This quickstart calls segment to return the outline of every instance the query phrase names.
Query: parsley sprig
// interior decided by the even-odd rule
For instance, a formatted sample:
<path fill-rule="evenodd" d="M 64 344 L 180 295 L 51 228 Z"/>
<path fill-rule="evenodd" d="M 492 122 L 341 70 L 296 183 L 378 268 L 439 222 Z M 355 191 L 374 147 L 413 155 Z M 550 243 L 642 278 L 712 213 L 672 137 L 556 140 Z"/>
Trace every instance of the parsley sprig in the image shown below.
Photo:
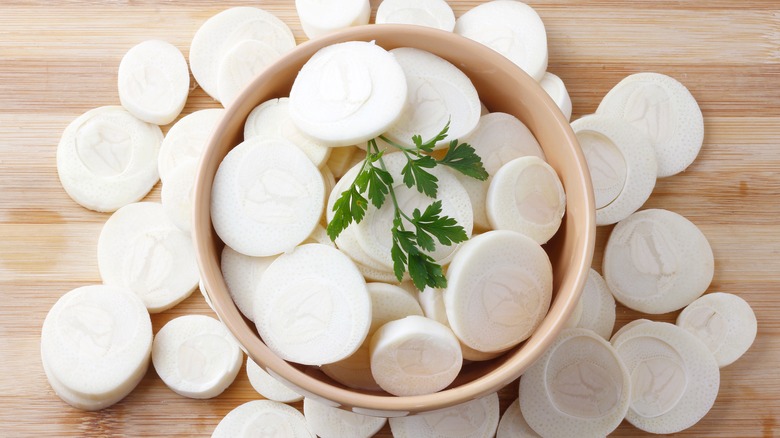
<path fill-rule="evenodd" d="M 370 139 L 367 145 L 366 159 L 352 184 L 342 193 L 333 206 L 334 215 L 327 228 L 328 235 L 333 240 L 353 222 L 358 223 L 364 218 L 369 202 L 377 209 L 383 206 L 389 194 L 394 208 L 391 255 L 395 277 L 400 281 L 407 270 L 416 287 L 421 291 L 425 286 L 443 288 L 447 285 L 442 269 L 428 253 L 435 250 L 436 242 L 448 246 L 465 241 L 468 237 L 463 227 L 453 218 L 442 216 L 442 200 L 434 200 L 423 212 L 416 208 L 410 216 L 400 208 L 395 194 L 393 176 L 387 171 L 383 159 L 384 150 L 380 150 L 376 139 Z M 413 148 L 401 145 L 381 135 L 377 138 L 404 153 L 407 161 L 401 171 L 403 182 L 408 188 L 414 188 L 429 197 L 436 199 L 438 191 L 438 178 L 428 170 L 440 165 L 447 166 L 465 175 L 481 180 L 486 180 L 488 175 L 480 158 L 469 144 L 452 140 L 444 157 L 436 160 L 431 154 L 436 144 L 448 137 L 449 121 L 438 135 L 425 142 L 419 134 L 412 137 Z"/>

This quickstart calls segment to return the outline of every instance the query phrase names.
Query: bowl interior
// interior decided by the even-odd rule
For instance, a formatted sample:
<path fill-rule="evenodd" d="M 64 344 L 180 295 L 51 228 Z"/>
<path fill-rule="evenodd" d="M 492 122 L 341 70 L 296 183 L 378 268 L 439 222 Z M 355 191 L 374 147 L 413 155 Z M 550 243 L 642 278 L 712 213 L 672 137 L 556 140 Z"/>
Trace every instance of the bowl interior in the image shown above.
<path fill-rule="evenodd" d="M 217 313 L 254 361 L 273 375 L 305 395 L 366 414 L 394 416 L 443 408 L 494 392 L 520 376 L 544 351 L 561 329 L 579 297 L 592 259 L 595 237 L 595 210 L 590 180 L 584 158 L 570 126 L 553 102 L 535 81 L 505 58 L 480 44 L 451 33 L 416 26 L 396 25 L 370 25 L 350 29 L 302 44 L 264 71 L 238 97 L 214 132 L 199 165 L 194 191 L 193 237 L 203 282 Z M 243 126 L 251 109 L 268 99 L 287 96 L 298 70 L 318 49 L 331 44 L 351 40 L 372 41 L 388 50 L 398 47 L 413 47 L 431 52 L 453 63 L 471 79 L 484 103 L 490 111 L 512 113 L 526 124 L 540 143 L 550 164 L 559 174 L 567 195 L 567 209 L 561 229 L 545 247 L 551 259 L 554 274 L 553 303 L 544 321 L 528 340 L 496 359 L 466 365 L 457 380 L 446 390 L 433 394 L 409 397 L 398 397 L 380 393 L 353 390 L 334 382 L 315 368 L 287 363 L 271 352 L 259 338 L 253 323 L 244 319 L 231 299 L 220 270 L 221 242 L 213 230 L 210 218 L 211 187 L 218 166 L 227 152 L 243 140 Z"/>

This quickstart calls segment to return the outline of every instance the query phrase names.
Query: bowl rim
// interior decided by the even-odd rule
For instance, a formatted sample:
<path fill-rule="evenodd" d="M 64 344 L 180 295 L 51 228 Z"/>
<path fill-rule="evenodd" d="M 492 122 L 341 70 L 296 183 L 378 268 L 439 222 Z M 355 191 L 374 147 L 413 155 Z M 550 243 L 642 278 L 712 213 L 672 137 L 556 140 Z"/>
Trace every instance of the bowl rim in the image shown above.
<path fill-rule="evenodd" d="M 366 414 L 403 415 L 440 409 L 478 398 L 501 389 L 516 379 L 537 359 L 544 353 L 560 331 L 571 313 L 583 289 L 593 258 L 595 243 L 595 204 L 591 182 L 584 156 L 571 126 L 557 106 L 537 82 L 505 57 L 481 44 L 451 32 L 414 25 L 384 24 L 371 24 L 346 29 L 300 44 L 262 72 L 244 89 L 227 109 L 212 133 L 199 161 L 193 190 L 192 237 L 201 278 L 216 314 L 236 339 L 250 358 L 272 375 L 305 396 L 328 400 L 343 408 L 352 408 Z M 411 396 L 397 396 L 367 393 L 329 384 L 307 374 L 302 370 L 278 357 L 260 339 L 241 314 L 229 294 L 221 273 L 210 215 L 211 185 L 215 174 L 208 175 L 206 168 L 230 120 L 238 116 L 243 102 L 250 99 L 251 91 L 301 57 L 305 61 L 321 47 L 345 41 L 373 41 L 396 33 L 408 33 L 422 40 L 463 46 L 469 50 L 478 51 L 488 64 L 523 77 L 522 81 L 532 81 L 536 86 L 530 88 L 531 98 L 541 104 L 540 112 L 552 115 L 556 130 L 562 131 L 567 140 L 567 151 L 575 155 L 575 160 L 582 164 L 576 179 L 571 182 L 584 188 L 583 211 L 577 213 L 582 216 L 584 233 L 579 237 L 580 243 L 577 248 L 581 253 L 581 263 L 568 268 L 574 271 L 574 292 L 561 301 L 559 292 L 544 319 L 534 332 L 533 336 L 520 345 L 528 352 L 520 357 L 511 356 L 488 373 L 460 385 L 431 394 Z M 545 335 L 540 338 L 535 334 L 542 331 Z"/>

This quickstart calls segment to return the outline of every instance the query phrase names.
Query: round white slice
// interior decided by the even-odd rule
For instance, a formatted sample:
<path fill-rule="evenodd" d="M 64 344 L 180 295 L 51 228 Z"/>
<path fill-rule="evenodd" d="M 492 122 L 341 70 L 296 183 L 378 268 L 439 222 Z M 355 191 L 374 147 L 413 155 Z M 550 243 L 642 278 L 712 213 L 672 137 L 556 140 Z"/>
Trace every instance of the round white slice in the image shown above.
<path fill-rule="evenodd" d="M 492 228 L 516 231 L 528 236 L 540 244 L 546 243 L 559 229 L 566 206 L 566 198 L 562 184 L 555 170 L 543 160 L 534 156 L 528 156 L 515 159 L 504 165 L 494 174 L 489 186 L 486 201 L 486 212 Z"/>
<path fill-rule="evenodd" d="M 715 358 L 706 346 L 691 333 L 672 324 L 659 322 L 649 322 L 637 325 L 620 336 L 614 346 L 631 375 L 631 403 L 626 418 L 631 424 L 644 431 L 659 434 L 670 434 L 679 432 L 692 426 L 707 414 L 716 399 L 720 382 L 720 372 Z"/>
<path fill-rule="evenodd" d="M 393 261 L 391 255 L 394 212 L 394 203 L 387 201 L 379 208 L 369 208 L 361 222 L 355 225 L 355 235 L 360 245 L 369 257 L 379 262 L 387 269 L 393 269 Z M 437 200 L 441 201 L 442 209 L 440 216 L 454 218 L 464 230 L 467 236 L 470 236 L 473 228 L 473 215 L 469 197 L 465 190 L 448 170 L 440 167 L 429 169 L 429 172 L 438 178 L 438 187 Z M 393 186 L 400 209 L 410 215 L 417 208 L 422 214 L 427 207 L 433 203 L 433 199 L 404 184 L 401 172 L 407 161 L 403 153 L 384 154 L 383 159 L 387 170 L 393 177 Z M 447 246 L 436 240 L 434 251 L 429 253 L 436 263 L 445 264 L 458 248 L 457 244 Z M 414 229 L 413 225 L 404 219 L 406 229 Z"/>
<path fill-rule="evenodd" d="M 57 148 L 57 170 L 61 184 L 70 197 L 83 207 L 100 212 L 112 212 L 123 206 L 141 199 L 149 192 L 159 179 L 156 162 L 163 136 L 158 126 L 141 121 L 119 106 L 103 106 L 86 112 L 70 123 L 64 131 Z"/>
<path fill-rule="evenodd" d="M 248 356 L 246 364 L 246 370 L 249 381 L 252 387 L 262 396 L 270 400 L 286 403 L 296 402 L 302 400 L 303 396 L 289 388 L 269 374 L 258 365 Z"/>
<path fill-rule="evenodd" d="M 446 310 L 451 328 L 463 343 L 479 351 L 490 352 L 503 351 L 527 339 L 541 322 L 549 309 L 552 295 L 552 269 L 549 258 L 540 245 L 525 235 L 513 231 L 500 230 L 487 232 L 475 237 L 463 244 L 453 259 L 448 270 L 448 287 L 444 296 Z"/>
<path fill-rule="evenodd" d="M 740 358 L 749 348 L 755 339 L 757 332 L 757 322 L 755 314 L 749 304 L 739 296 L 727 293 L 717 292 L 704 295 L 683 309 L 677 319 L 676 325 L 690 332 L 703 341 L 714 355 L 719 367 L 725 367 Z"/>
<path fill-rule="evenodd" d="M 407 89 L 406 107 L 397 122 L 388 129 L 385 135 L 393 141 L 408 146 L 413 146 L 412 137 L 418 134 L 425 141 L 434 138 L 449 122 L 449 129 L 446 138 L 438 142 L 436 148 L 446 147 L 451 140 L 464 138 L 475 129 L 480 119 L 481 105 L 476 89 L 468 77 L 451 63 L 429 52 L 413 48 L 396 48 L 390 52 L 401 66 L 406 77 Z"/>
<path fill-rule="evenodd" d="M 627 323 L 616 331 L 609 340 L 612 345 L 616 345 L 619 341 L 620 336 L 621 336 L 626 332 L 636 326 L 646 323 L 653 322 L 653 321 L 643 318 L 633 320 Z"/>
<path fill-rule="evenodd" d="M 398 281 L 397 277 L 395 276 L 394 272 L 383 269 L 381 270 L 368 267 L 364 265 L 357 261 L 355 261 L 355 265 L 367 281 L 371 281 L 389 283 L 397 283 Z M 404 279 L 408 277 L 408 273 L 405 273 Z"/>
<path fill-rule="evenodd" d="M 192 160 L 173 169 L 168 177 L 162 185 L 161 196 L 161 203 L 171 221 L 181 230 L 187 233 L 191 232 L 191 222 L 193 199 L 193 189 L 198 165 L 197 161 Z"/>
<path fill-rule="evenodd" d="M 282 56 L 274 47 L 263 41 L 251 39 L 247 39 L 239 42 L 226 52 L 220 62 L 217 77 L 217 89 L 220 102 L 226 107 L 232 104 L 241 91 L 259 74 L 267 67 Z"/>
<path fill-rule="evenodd" d="M 317 166 L 321 168 L 328 158 L 332 149 L 305 135 L 294 125 L 289 112 L 289 98 L 278 98 L 269 100 L 261 104 L 250 112 L 244 127 L 244 138 L 247 139 L 256 136 L 277 136 L 285 138 L 300 148 L 312 161 Z"/>
<path fill-rule="evenodd" d="M 256 257 L 248 256 L 238 252 L 226 245 L 222 250 L 221 259 L 221 270 L 229 293 L 238 308 L 247 319 L 254 321 L 254 301 L 263 273 L 278 256 Z"/>
<path fill-rule="evenodd" d="M 181 112 L 188 97 L 190 76 L 186 61 L 180 50 L 168 42 L 158 40 L 147 40 L 131 48 L 123 57 L 118 68 L 118 93 L 122 106 L 140 120 L 158 125 L 170 124 Z"/>
<path fill-rule="evenodd" d="M 526 371 L 520 381 L 519 402 L 523 416 L 534 431 L 545 437 L 558 437 L 565 438 L 577 436 L 588 437 L 606 436 L 616 429 L 627 413 L 631 399 L 631 375 L 613 346 L 592 331 L 585 329 L 565 329 L 543 355 Z"/>
<path fill-rule="evenodd" d="M 431 412 L 403 417 L 390 418 L 389 421 L 393 437 L 398 438 L 493 438 L 500 418 L 499 398 L 496 392 L 484 397 L 446 408 Z"/>
<path fill-rule="evenodd" d="M 582 311 L 576 327 L 588 329 L 592 330 L 600 336 L 609 340 L 615 325 L 616 317 L 616 309 L 615 300 L 606 283 L 599 273 L 592 269 L 590 269 L 580 300 L 582 304 Z"/>
<path fill-rule="evenodd" d="M 330 364 L 325 364 L 321 368 L 324 373 L 340 383 L 353 388 L 373 390 L 381 390 L 371 374 L 369 347 L 371 338 L 378 328 L 390 321 L 401 319 L 407 316 L 414 315 L 422 316 L 423 312 L 415 297 L 408 291 L 396 285 L 375 282 L 366 284 L 371 298 L 372 317 L 370 328 L 365 340 L 357 351 L 346 359 Z"/>
<path fill-rule="evenodd" d="M 348 170 L 365 159 L 366 155 L 365 151 L 355 146 L 349 146 L 345 147 L 333 147 L 329 156 L 326 162 L 326 166 L 331 170 L 335 178 L 339 180 L 343 177 Z"/>
<path fill-rule="evenodd" d="M 306 397 L 303 403 L 303 413 L 310 428 L 318 437 L 325 438 L 369 438 L 375 435 L 387 422 L 386 418 L 367 416 L 327 405 Z"/>
<path fill-rule="evenodd" d="M 284 359 L 307 365 L 319 365 L 338 361 L 353 354 L 366 338 L 371 323 L 371 301 L 364 279 L 349 258 L 336 249 L 323 244 L 308 244 L 297 247 L 294 251 L 279 256 L 266 270 L 262 277 L 255 301 L 254 315 L 259 333 L 269 348 Z"/>
<path fill-rule="evenodd" d="M 403 70 L 392 54 L 374 43 L 357 41 L 351 41 L 328 46 L 320 50 L 307 61 L 296 77 L 290 93 L 289 110 L 295 125 L 303 132 L 329 146 L 350 145 L 369 140 L 384 132 L 397 121 L 403 111 L 407 95 L 407 83 Z"/>
<path fill-rule="evenodd" d="M 155 336 L 152 351 L 152 361 L 157 374 L 170 389 L 183 396 L 198 399 L 206 399 L 215 397 L 220 394 L 233 382 L 239 371 L 243 360 L 243 354 L 237 343 L 224 325 L 217 319 L 203 315 L 184 315 L 171 320 L 162 327 Z"/>
<path fill-rule="evenodd" d="M 389 322 L 379 328 L 370 340 L 370 359 L 372 375 L 381 388 L 393 395 L 406 396 L 429 394 L 442 390 L 454 381 L 461 369 L 463 360 L 458 340 L 449 328 L 431 319 L 421 316 L 413 315 L 402 319 Z"/>
<path fill-rule="evenodd" d="M 648 136 L 657 156 L 658 168 L 658 177 L 667 177 L 683 171 L 694 161 L 702 146 L 704 134 L 703 116 L 695 99 L 685 86 L 673 78 L 662 74 L 646 72 L 631 75 L 625 78 L 609 91 L 600 104 L 596 113 L 623 119 Z"/>
<path fill-rule="evenodd" d="M 80 409 L 94 410 L 101 409 L 119 401 L 132 391 L 146 372 L 149 363 L 152 341 L 152 327 L 149 315 L 141 300 L 130 291 L 122 287 L 103 285 L 94 285 L 77 288 L 61 296 L 47 314 L 41 332 L 41 357 L 46 374 L 53 389 L 63 400 Z"/>
<path fill-rule="evenodd" d="M 452 32 L 455 26 L 455 16 L 452 9 L 445 0 L 383 0 L 379 5 L 376 12 L 375 24 L 409 24 L 430 27 L 450 32 Z"/>
<path fill-rule="evenodd" d="M 198 284 L 199 274 L 193 246 L 190 235 L 175 226 L 160 203 L 143 202 L 130 204 L 118 210 L 107 220 L 102 229 L 98 241 L 97 255 L 98 267 L 104 284 L 129 288 L 142 299 L 150 313 L 156 313 L 171 308 L 188 297 Z"/>
<path fill-rule="evenodd" d="M 320 172 L 302 151 L 288 141 L 280 138 L 267 138 L 253 137 L 243 142 L 230 151 L 220 164 L 214 180 L 211 213 L 214 229 L 223 241 L 237 251 L 250 256 L 269 256 L 290 250 L 309 236 L 319 222 L 324 202 L 324 182 Z"/>
<path fill-rule="evenodd" d="M 316 0 L 295 0 L 295 7 L 304 33 L 311 39 L 316 38 L 335 31 L 349 27 L 369 24 L 371 9 L 369 0 L 330 0 L 326 1 Z"/>
<path fill-rule="evenodd" d="M 572 109 L 572 102 L 566 87 L 561 78 L 554 74 L 549 72 L 546 72 L 539 83 L 560 109 L 567 121 L 571 121 Z"/>
<path fill-rule="evenodd" d="M 525 156 L 535 156 L 545 160 L 544 154 L 539 143 L 529 129 L 518 119 L 508 113 L 495 112 L 482 116 L 476 129 L 468 136 L 459 140 L 471 145 L 475 150 L 476 154 L 480 156 L 483 164 L 489 175 L 494 175 L 501 166 L 514 159 Z"/>
<path fill-rule="evenodd" d="M 632 309 L 651 314 L 661 314 L 681 309 L 703 294 L 711 283 L 714 273 L 714 257 L 708 241 L 696 225 L 677 213 L 659 209 L 651 209 L 637 212 L 619 223 L 612 231 L 605 247 L 603 263 L 604 279 L 617 301 Z"/>
<path fill-rule="evenodd" d="M 518 398 L 509 406 L 502 416 L 499 423 L 497 431 L 496 438 L 542 438 L 528 424 L 521 412 Z"/>
<path fill-rule="evenodd" d="M 531 7 L 522 2 L 510 0 L 496 0 L 477 5 L 459 17 L 454 28 L 454 32 L 484 45 L 503 55 L 526 72 L 537 81 L 541 80 L 547 68 L 548 58 L 547 38 L 544 24 L 535 10 Z"/>
<path fill-rule="evenodd" d="M 595 114 L 586 116 L 572 122 L 571 126 L 575 133 L 586 159 L 593 186 L 596 206 L 596 225 L 608 225 L 620 221 L 639 209 L 648 199 L 656 184 L 656 158 L 647 136 L 620 119 Z"/>
<path fill-rule="evenodd" d="M 175 168 L 188 161 L 198 161 L 214 128 L 221 120 L 226 110 L 219 108 L 212 108 L 193 112 L 177 121 L 168 131 L 160 147 L 157 166 L 160 178 L 164 181 L 169 173 Z"/>
<path fill-rule="evenodd" d="M 212 438 L 248 438 L 257 437 L 259 432 L 263 438 L 315 438 L 314 434 L 310 429 L 303 414 L 294 408 L 285 404 L 268 400 L 255 400 L 240 405 L 228 413 L 219 423 L 212 434 Z"/>
<path fill-rule="evenodd" d="M 472 177 L 463 174 L 459 172 L 453 172 L 453 174 L 466 191 L 469 197 L 472 208 L 474 227 L 475 230 L 487 230 L 491 228 L 486 210 L 486 201 L 489 184 L 489 180 L 482 181 Z"/>

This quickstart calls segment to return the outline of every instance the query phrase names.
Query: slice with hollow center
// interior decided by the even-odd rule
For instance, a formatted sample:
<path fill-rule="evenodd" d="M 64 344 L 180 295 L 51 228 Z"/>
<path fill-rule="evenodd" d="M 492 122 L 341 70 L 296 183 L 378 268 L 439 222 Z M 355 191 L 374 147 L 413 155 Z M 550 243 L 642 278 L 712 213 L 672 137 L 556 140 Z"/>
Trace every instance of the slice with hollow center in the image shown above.
<path fill-rule="evenodd" d="M 303 152 L 286 139 L 253 137 L 243 142 L 230 151 L 220 164 L 214 179 L 211 206 L 211 217 L 215 231 L 224 242 L 237 251 L 250 256 L 270 256 L 290 250 L 309 236 L 319 222 L 324 202 L 324 182 L 320 172 Z"/>
<path fill-rule="evenodd" d="M 661 314 L 681 309 L 703 294 L 711 283 L 714 273 L 714 257 L 708 241 L 696 225 L 677 213 L 659 209 L 650 209 L 635 213 L 619 223 L 612 231 L 605 247 L 603 263 L 604 279 L 617 301 L 632 309 L 651 314 Z"/>
<path fill-rule="evenodd" d="M 534 156 L 527 156 L 514 159 L 500 168 L 493 176 L 488 189 L 486 201 L 486 210 L 489 221 L 493 228 L 517 231 L 530 237 L 539 244 L 545 244 L 559 229 L 566 205 L 566 198 L 562 184 L 554 169 L 542 159 Z"/>
<path fill-rule="evenodd" d="M 47 314 L 41 332 L 41 358 L 46 375 L 52 387 L 60 398 L 79 409 L 92 410 L 102 409 L 119 401 L 131 392 L 142 379 L 148 367 L 152 344 L 152 324 L 143 302 L 128 289 L 105 285 L 91 285 L 77 288 L 61 296 Z"/>
<path fill-rule="evenodd" d="M 148 202 L 130 204 L 118 210 L 107 220 L 102 229 L 98 240 L 97 257 L 99 272 L 105 284 L 129 288 L 142 299 L 150 313 L 157 313 L 172 307 L 188 297 L 198 284 L 199 274 L 193 246 L 190 235 L 182 231 L 171 222 L 161 204 Z"/>
<path fill-rule="evenodd" d="M 575 133 L 586 159 L 594 190 L 596 209 L 596 225 L 609 225 L 624 219 L 637 210 L 647 201 L 655 186 L 657 165 L 655 155 L 646 136 L 623 120 L 599 115 L 588 115 L 572 122 L 571 126 Z"/>
<path fill-rule="evenodd" d="M 431 53 L 418 49 L 405 47 L 394 49 L 390 52 L 403 69 L 407 85 L 406 107 L 397 122 L 390 126 L 385 135 L 395 142 L 409 147 L 413 147 L 412 137 L 418 135 L 425 141 L 435 137 L 449 121 L 449 127 L 447 138 L 437 143 L 436 148 L 442 148 L 448 145 L 451 140 L 463 138 L 475 129 L 480 119 L 481 105 L 476 89 L 468 77 L 451 63 Z"/>
<path fill-rule="evenodd" d="M 387 422 L 386 418 L 369 416 L 326 405 L 310 398 L 305 398 L 303 402 L 303 411 L 307 422 L 312 431 L 319 437 L 324 438 L 369 438 L 375 435 Z"/>
<path fill-rule="evenodd" d="M 660 322 L 645 322 L 628 329 L 612 343 L 631 374 L 631 403 L 626 418 L 631 424 L 644 431 L 659 434 L 677 433 L 692 426 L 707 414 L 716 399 L 720 382 L 720 372 L 714 357 L 707 347 L 691 333 L 672 324 Z"/>
<path fill-rule="evenodd" d="M 167 42 L 159 40 L 149 40 L 138 44 L 130 49 L 121 60 L 118 70 L 118 93 L 122 106 L 139 119 L 149 123 L 164 125 L 172 122 L 181 112 L 184 107 L 189 91 L 190 77 L 186 61 L 179 49 Z"/>
<path fill-rule="evenodd" d="M 452 9 L 445 0 L 383 0 L 377 8 L 375 22 L 377 24 L 410 24 L 435 28 L 450 32 L 453 31 L 455 24 L 455 16 Z"/>
<path fill-rule="evenodd" d="M 492 438 L 496 431 L 500 415 L 499 399 L 497 393 L 493 393 L 486 396 L 447 408 L 425 413 L 403 417 L 390 418 L 389 421 L 393 437 L 402 438 Z"/>
<path fill-rule="evenodd" d="M 298 247 L 293 251 L 279 256 L 266 270 L 262 277 L 255 301 L 254 315 L 259 333 L 270 349 L 284 359 L 307 365 L 320 365 L 338 361 L 352 355 L 366 338 L 371 323 L 371 301 L 364 279 L 348 257 L 332 247 L 320 244 L 307 244 Z"/>
<path fill-rule="evenodd" d="M 246 139 L 257 136 L 277 136 L 285 138 L 300 148 L 311 160 L 318 167 L 322 166 L 327 160 L 331 152 L 330 148 L 303 134 L 294 124 L 289 114 L 289 98 L 272 99 L 262 103 L 251 111 L 244 126 L 244 138 Z"/>
<path fill-rule="evenodd" d="M 121 106 L 104 106 L 87 111 L 69 124 L 62 134 L 56 153 L 57 171 L 61 184 L 70 197 L 81 206 L 98 212 L 112 212 L 123 206 L 141 199 L 149 192 L 159 179 L 157 168 L 157 156 L 163 136 L 159 127 L 139 120 Z"/>
<path fill-rule="evenodd" d="M 176 167 L 188 161 L 198 161 L 212 132 L 226 111 L 220 108 L 211 108 L 193 112 L 177 121 L 168 131 L 160 147 L 158 159 L 158 172 L 163 182 L 168 174 Z"/>
<path fill-rule="evenodd" d="M 303 31 L 309 38 L 313 39 L 338 30 L 353 26 L 364 25 L 369 23 L 371 8 L 369 0 L 295 0 L 295 6 Z"/>
<path fill-rule="evenodd" d="M 615 325 L 616 317 L 616 311 L 615 300 L 604 279 L 597 271 L 590 269 L 588 275 L 580 300 L 582 307 L 582 311 L 575 327 L 588 329 L 592 330 L 600 336 L 609 340 Z"/>
<path fill-rule="evenodd" d="M 260 431 L 263 437 L 274 438 L 315 438 L 314 434 L 309 427 L 303 414 L 294 408 L 285 404 L 268 400 L 254 400 L 238 406 L 228 413 L 219 423 L 212 434 L 212 438 L 245 438 L 256 437 Z"/>
<path fill-rule="evenodd" d="M 389 322 L 380 327 L 373 336 L 370 343 L 370 359 L 372 375 L 381 388 L 394 395 L 403 396 L 430 394 L 442 390 L 454 381 L 462 367 L 462 355 L 458 340 L 449 328 L 431 319 L 422 316 L 414 315 L 402 319 Z"/>
<path fill-rule="evenodd" d="M 721 368 L 732 363 L 741 357 L 749 348 L 755 339 L 757 332 L 757 322 L 755 314 L 749 304 L 739 296 L 727 293 L 717 292 L 704 295 L 686 307 L 678 316 L 676 324 L 680 327 L 692 333 L 707 345 Z"/>
<path fill-rule="evenodd" d="M 351 41 L 328 46 L 315 53 L 302 68 L 296 77 L 290 92 L 289 109 L 293 121 L 302 132 L 330 146 L 357 144 L 373 138 L 384 132 L 397 121 L 403 111 L 407 96 L 407 84 L 403 69 L 391 54 L 381 47 L 371 42 Z"/>
<path fill-rule="evenodd" d="M 595 113 L 623 119 L 648 136 L 650 142 L 656 153 L 658 165 L 658 177 L 667 177 L 683 171 L 694 161 L 702 146 L 704 135 L 703 115 L 695 99 L 686 87 L 673 78 L 662 74 L 646 72 L 631 75 L 625 78 L 609 91 L 600 104 Z"/>
<path fill-rule="evenodd" d="M 293 49 L 296 43 L 292 32 L 286 24 L 272 14 L 262 9 L 251 7 L 233 7 L 225 10 L 211 17 L 201 25 L 195 34 L 192 41 L 189 54 L 190 66 L 193 76 L 203 90 L 213 98 L 219 100 L 218 81 L 221 62 L 229 51 L 242 41 L 249 40 L 257 40 L 266 44 L 276 52 L 283 54 Z"/>
<path fill-rule="evenodd" d="M 499 423 L 497 431 L 496 438 L 541 438 L 528 424 L 521 412 L 518 398 L 509 406 L 502 416 Z"/>
<path fill-rule="evenodd" d="M 631 399 L 632 383 L 629 371 L 612 345 L 592 331 L 585 329 L 565 329 L 557 338 L 542 357 L 535 362 L 523 375 L 520 382 L 519 401 L 522 414 L 533 430 L 545 437 L 560 437 L 565 438 L 577 436 L 605 436 L 615 430 L 627 413 Z"/>
<path fill-rule="evenodd" d="M 224 325 L 217 319 L 203 315 L 186 315 L 175 318 L 164 325 L 155 336 L 152 351 L 152 362 L 157 373 L 166 385 L 175 392 L 186 397 L 200 399 L 213 398 L 220 394 L 233 382 L 239 371 L 243 360 L 243 354 L 237 343 Z"/>
<path fill-rule="evenodd" d="M 561 78 L 554 74 L 549 72 L 546 72 L 539 83 L 560 109 L 567 121 L 571 121 L 572 109 L 572 102 L 566 87 Z"/>
<path fill-rule="evenodd" d="M 503 0 L 497 0 L 484 3 L 474 7 L 459 17 L 454 28 L 454 32 L 484 45 L 501 54 L 517 65 L 537 81 L 541 80 L 547 68 L 548 58 L 547 36 L 544 24 L 535 10 L 531 7 L 519 1 Z"/>
<path fill-rule="evenodd" d="M 527 339 L 544 318 L 550 305 L 552 294 L 552 268 L 549 258 L 540 245 L 528 237 L 514 231 L 498 230 L 481 234 L 464 243 L 453 259 L 448 271 L 448 286 L 444 296 L 447 315 L 452 329 L 461 341 L 470 347 L 483 352 L 503 351 Z"/>
<path fill-rule="evenodd" d="M 265 371 L 248 356 L 246 364 L 246 368 L 247 376 L 251 385 L 259 394 L 268 399 L 285 403 L 290 403 L 302 400 L 304 397 L 288 387 Z"/>

